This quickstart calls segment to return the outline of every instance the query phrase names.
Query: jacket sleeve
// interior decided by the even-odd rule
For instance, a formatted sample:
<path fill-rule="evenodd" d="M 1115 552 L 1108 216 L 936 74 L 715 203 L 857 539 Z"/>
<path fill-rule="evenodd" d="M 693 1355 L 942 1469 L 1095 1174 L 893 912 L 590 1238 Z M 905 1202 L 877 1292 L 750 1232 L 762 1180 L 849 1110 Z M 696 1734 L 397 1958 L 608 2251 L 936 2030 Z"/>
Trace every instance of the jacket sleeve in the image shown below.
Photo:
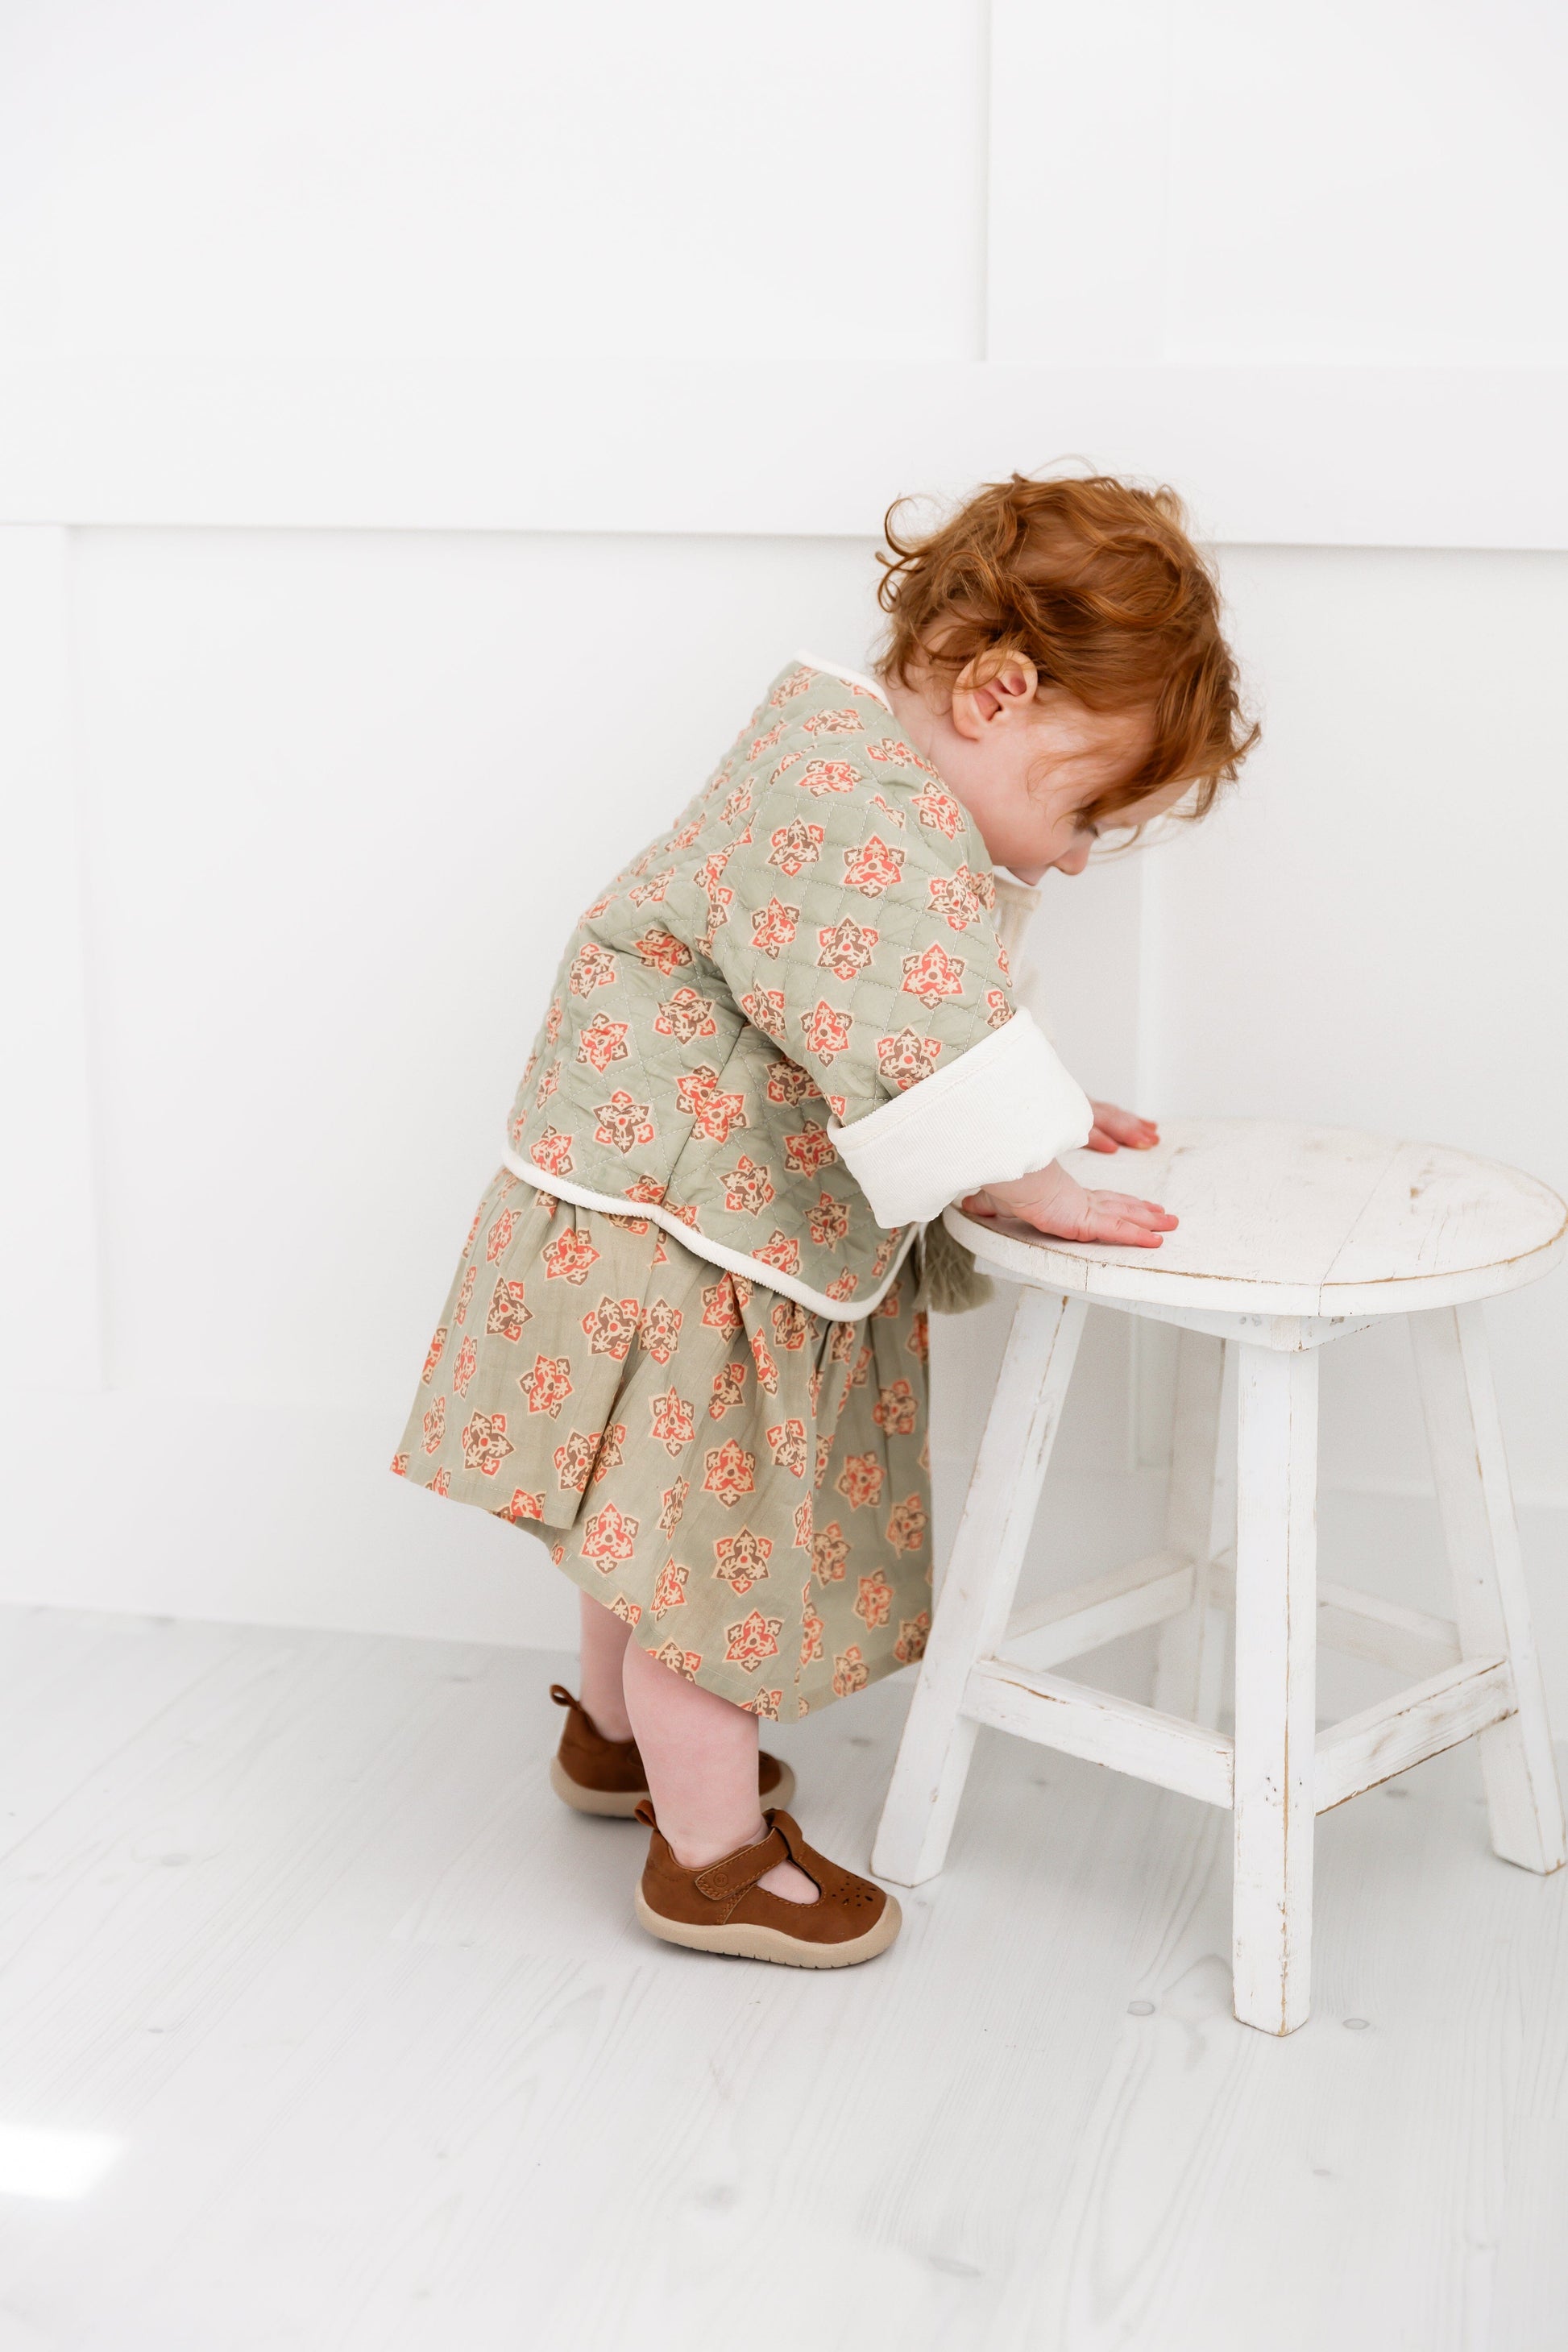
<path fill-rule="evenodd" d="M 1093 1119 L 1088 1101 L 1027 1012 L 1018 1008 L 994 919 L 995 885 L 960 806 L 931 775 L 876 784 L 850 761 L 795 761 L 758 797 L 750 836 L 725 863 L 726 918 L 711 933 L 711 950 L 742 1012 L 814 1076 L 834 1112 L 833 1142 L 884 1227 L 929 1219 L 962 1192 L 1026 1174 L 1087 1139 Z"/>

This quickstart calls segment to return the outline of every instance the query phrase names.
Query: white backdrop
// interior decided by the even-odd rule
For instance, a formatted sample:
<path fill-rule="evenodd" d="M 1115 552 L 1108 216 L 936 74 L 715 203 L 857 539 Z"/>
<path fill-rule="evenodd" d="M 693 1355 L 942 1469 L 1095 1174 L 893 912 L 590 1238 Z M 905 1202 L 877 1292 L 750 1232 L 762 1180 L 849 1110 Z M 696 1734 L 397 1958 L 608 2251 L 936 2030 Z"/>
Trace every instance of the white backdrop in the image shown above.
<path fill-rule="evenodd" d="M 686 796 L 797 643 L 863 658 L 871 629 L 871 532 L 891 496 L 1071 453 L 1174 478 L 1213 535 L 1266 739 L 1233 805 L 1187 840 L 1048 887 L 1033 950 L 1058 1041 L 1085 1084 L 1150 1110 L 1335 1118 L 1465 1144 L 1568 1185 L 1563 1055 L 1568 510 L 1555 445 L 1568 348 L 1561 157 L 1542 126 L 1563 101 L 1563 18 L 1544 6 L 1330 5 L 1300 16 L 1207 0 L 1137 0 L 1089 12 L 1016 1 L 546 12 L 521 5 L 34 2 L 0 27 L 0 730 L 8 804 L 3 917 L 11 1143 L 0 1165 L 7 1393 L 0 1596 L 186 1613 L 550 1642 L 568 1637 L 573 1597 L 530 1538 L 394 1482 L 388 1459 L 567 924 L 596 883 Z M 1325 1535 L 1392 1591 L 1415 1591 L 1435 1543 L 1411 1385 L 1394 1342 L 1368 1334 L 1325 1363 Z M 1097 1318 L 1036 1578 L 1088 1570 L 1141 1538 L 1159 1501 L 1165 1355 Z M 1504 1404 L 1551 1675 L 1568 1720 L 1568 1357 L 1558 1283 L 1493 1309 Z M 945 1515 L 999 1335 L 996 1311 L 942 1328 L 938 1438 Z M 647 749 L 631 767 L 603 753 L 633 728 Z"/>

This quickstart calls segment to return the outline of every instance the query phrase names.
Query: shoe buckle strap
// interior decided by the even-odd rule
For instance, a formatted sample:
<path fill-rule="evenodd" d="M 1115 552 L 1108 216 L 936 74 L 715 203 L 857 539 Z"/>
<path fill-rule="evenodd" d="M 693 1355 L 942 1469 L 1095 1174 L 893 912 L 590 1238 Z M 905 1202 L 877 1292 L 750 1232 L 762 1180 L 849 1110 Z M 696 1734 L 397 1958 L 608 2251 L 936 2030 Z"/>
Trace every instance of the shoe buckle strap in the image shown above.
<path fill-rule="evenodd" d="M 767 1872 L 787 1858 L 788 1847 L 777 1828 L 771 1828 L 767 1836 L 756 1845 L 745 1848 L 697 1874 L 693 1882 L 699 1891 L 709 1899 L 719 1900 L 739 1895 L 759 1881 Z"/>

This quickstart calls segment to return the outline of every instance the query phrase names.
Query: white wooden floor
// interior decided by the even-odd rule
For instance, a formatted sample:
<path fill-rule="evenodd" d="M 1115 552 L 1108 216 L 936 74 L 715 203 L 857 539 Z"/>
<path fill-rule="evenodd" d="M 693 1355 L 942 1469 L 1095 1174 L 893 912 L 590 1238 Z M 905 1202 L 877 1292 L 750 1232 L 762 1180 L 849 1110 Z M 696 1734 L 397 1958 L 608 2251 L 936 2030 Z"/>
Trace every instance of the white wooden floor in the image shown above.
<path fill-rule="evenodd" d="M 1313 2021 L 1282 2044 L 1232 2022 L 1225 1963 L 1229 1820 L 1199 1805 L 984 1732 L 947 1874 L 906 1899 L 907 1931 L 885 1960 L 826 1977 L 678 1953 L 645 1940 L 628 1914 L 642 1833 L 565 1813 L 543 1780 L 561 1719 L 544 1688 L 565 1661 L 531 1653 L 37 1611 L 0 1618 L 0 2352 L 641 2352 L 656 2347 L 925 2352 L 1557 2352 L 1568 2336 L 1568 1872 L 1543 1883 L 1489 1857 L 1473 1757 L 1447 1756 L 1322 1822 Z M 797 1809 L 816 1843 L 863 1867 L 907 1696 L 895 1684 L 779 1736 L 801 1774 Z"/>

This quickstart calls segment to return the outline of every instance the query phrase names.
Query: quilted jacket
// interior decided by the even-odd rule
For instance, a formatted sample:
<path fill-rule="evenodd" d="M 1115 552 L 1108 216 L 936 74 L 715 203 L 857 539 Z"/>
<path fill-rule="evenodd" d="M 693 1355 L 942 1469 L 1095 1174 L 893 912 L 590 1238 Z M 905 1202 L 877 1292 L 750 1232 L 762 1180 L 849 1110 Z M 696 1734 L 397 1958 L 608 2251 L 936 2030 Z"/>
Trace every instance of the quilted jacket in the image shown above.
<path fill-rule="evenodd" d="M 668 830 L 616 877 L 578 919 L 512 1109 L 505 1160 L 515 1174 L 586 1205 L 652 1217 L 698 1253 L 833 1317 L 871 1312 L 889 1288 L 918 1226 L 962 1192 L 1038 1167 L 1089 1136 L 1089 1103 L 1016 997 L 995 921 L 996 881 L 963 809 L 929 762 L 906 742 L 875 682 L 802 659 L 781 673 L 713 775 Z"/>

